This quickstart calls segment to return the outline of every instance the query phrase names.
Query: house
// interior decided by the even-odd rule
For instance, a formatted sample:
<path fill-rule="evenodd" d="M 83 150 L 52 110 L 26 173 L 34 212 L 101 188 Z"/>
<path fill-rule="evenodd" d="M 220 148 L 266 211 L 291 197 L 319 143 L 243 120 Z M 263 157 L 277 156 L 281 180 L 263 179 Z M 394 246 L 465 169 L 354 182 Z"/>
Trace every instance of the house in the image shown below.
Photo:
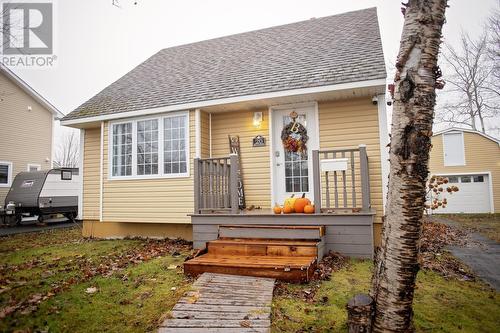
<path fill-rule="evenodd" d="M 1 121 L 0 140 L 0 206 L 4 205 L 5 198 L 10 188 L 12 181 L 16 174 L 22 171 L 30 171 L 52 168 L 54 133 L 53 129 L 55 120 L 64 116 L 61 112 L 9 69 L 0 64 L 0 117 Z"/>
<path fill-rule="evenodd" d="M 500 141 L 482 132 L 460 128 L 450 128 L 434 134 L 432 138 L 432 148 L 430 156 L 430 172 L 434 175 L 446 176 L 451 184 L 458 187 L 460 191 L 445 195 L 448 202 L 445 208 L 440 208 L 433 213 L 500 213 Z"/>
<path fill-rule="evenodd" d="M 236 225 L 240 233 L 263 237 L 277 231 L 272 228 L 287 228 L 288 237 L 304 238 L 311 228 L 325 240 L 325 250 L 336 250 L 352 256 L 372 257 L 374 246 L 379 245 L 387 176 L 387 162 L 386 73 L 376 10 L 372 8 L 320 18 L 163 49 L 63 118 L 62 125 L 82 129 L 81 142 L 83 149 L 83 234 L 98 237 L 152 236 L 180 237 L 193 240 L 195 248 L 203 248 L 221 235 L 223 229 L 234 236 Z M 297 198 L 304 193 L 315 203 L 316 214 L 273 215 L 270 208 L 294 194 Z M 282 137 L 286 139 L 296 136 L 285 150 Z M 298 142 L 304 149 L 297 151 Z"/>

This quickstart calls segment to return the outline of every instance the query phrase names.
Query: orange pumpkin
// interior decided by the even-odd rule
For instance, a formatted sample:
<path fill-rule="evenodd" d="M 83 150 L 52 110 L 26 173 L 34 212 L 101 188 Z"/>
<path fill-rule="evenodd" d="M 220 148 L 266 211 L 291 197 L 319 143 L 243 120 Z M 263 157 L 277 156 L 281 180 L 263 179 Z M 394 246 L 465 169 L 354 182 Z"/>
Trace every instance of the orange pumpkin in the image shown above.
<path fill-rule="evenodd" d="M 285 205 L 283 208 L 283 213 L 285 214 L 289 214 L 293 212 L 293 210 L 291 206 L 289 205 Z"/>
<path fill-rule="evenodd" d="M 313 214 L 315 212 L 315 208 L 314 205 L 310 204 L 309 204 L 304 207 L 304 213 L 309 214 Z"/>
<path fill-rule="evenodd" d="M 305 198 L 305 193 L 303 193 L 302 197 L 295 200 L 294 205 L 294 211 L 297 213 L 304 213 L 304 210 L 305 206 L 310 205 L 311 203 L 309 199 Z"/>
<path fill-rule="evenodd" d="M 277 204 L 276 204 L 273 209 L 275 215 L 276 214 L 281 214 L 282 212 L 282 208 Z"/>

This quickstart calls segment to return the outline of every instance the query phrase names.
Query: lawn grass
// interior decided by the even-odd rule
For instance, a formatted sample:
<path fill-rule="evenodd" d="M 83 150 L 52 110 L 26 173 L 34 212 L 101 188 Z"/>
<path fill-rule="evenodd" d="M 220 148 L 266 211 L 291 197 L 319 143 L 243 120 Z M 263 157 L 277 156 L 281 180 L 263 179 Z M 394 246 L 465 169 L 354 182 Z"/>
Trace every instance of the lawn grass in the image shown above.
<path fill-rule="evenodd" d="M 0 332 L 34 332 L 38 331 L 59 332 L 142 332 L 155 331 L 159 324 L 186 290 L 190 289 L 190 281 L 184 277 L 180 269 L 171 269 L 182 263 L 187 253 L 152 255 L 144 250 L 149 241 L 133 239 L 119 240 L 86 240 L 81 237 L 79 229 L 60 229 L 41 233 L 0 237 Z M 495 332 L 500 325 L 500 295 L 479 282 L 461 281 L 452 278 L 446 279 L 434 272 L 421 271 L 418 276 L 415 304 L 415 323 L 418 332 Z M 273 332 L 346 332 L 346 317 L 345 304 L 354 294 L 368 291 L 372 261 L 351 260 L 347 267 L 333 273 L 330 281 L 316 282 L 320 287 L 311 302 L 299 296 L 289 297 L 311 289 L 311 285 L 284 284 L 289 293 L 274 298 L 273 305 Z M 23 303 L 21 307 L 13 312 L 6 311 L 10 305 Z M 97 292 L 87 293 L 87 288 L 95 288 Z M 123 263 L 123 257 L 127 264 L 114 267 L 115 263 Z"/>
<path fill-rule="evenodd" d="M 15 330 L 61 332 L 143 332 L 155 330 L 162 316 L 170 310 L 190 284 L 179 269 L 170 269 L 174 266 L 181 266 L 187 252 L 176 255 L 160 255 L 142 260 L 134 259 L 128 263 L 119 267 L 115 267 L 109 263 L 123 263 L 123 253 L 134 254 L 131 258 L 135 258 L 143 252 L 145 240 L 119 240 L 89 241 L 81 238 L 79 229 L 59 230 L 0 238 L 0 317 L 0 332 L 7 332 Z M 5 309 L 14 304 L 23 304 L 15 311 L 6 315 Z M 92 286 L 98 290 L 93 294 L 85 291 Z"/>
<path fill-rule="evenodd" d="M 473 231 L 478 232 L 491 239 L 499 243 L 500 243 L 500 213 L 496 213 L 494 214 L 450 214 L 438 215 L 440 216 L 454 221 L 458 223 L 462 226 Z"/>
<path fill-rule="evenodd" d="M 417 332 L 496 332 L 500 326 L 500 293 L 493 291 L 483 283 L 477 282 L 467 282 L 454 279 L 445 279 L 436 273 L 428 271 L 421 271 L 418 275 L 414 306 L 414 318 Z M 369 290 L 372 262 L 352 260 L 348 267 L 333 273 L 330 281 L 321 282 L 320 287 L 312 303 L 298 297 L 290 297 L 286 295 L 276 297 L 273 302 L 273 332 L 346 332 L 346 321 L 347 317 L 345 306 L 350 298 L 359 293 L 365 293 Z M 286 285 L 292 293 L 298 288 L 306 289 L 311 286 Z"/>

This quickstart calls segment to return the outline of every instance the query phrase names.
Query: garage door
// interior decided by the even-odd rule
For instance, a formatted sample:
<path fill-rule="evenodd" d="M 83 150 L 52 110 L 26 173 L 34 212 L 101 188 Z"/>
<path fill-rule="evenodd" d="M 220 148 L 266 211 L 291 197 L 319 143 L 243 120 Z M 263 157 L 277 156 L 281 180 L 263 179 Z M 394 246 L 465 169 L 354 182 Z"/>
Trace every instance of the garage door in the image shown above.
<path fill-rule="evenodd" d="M 460 175 L 446 176 L 449 180 L 450 185 L 455 185 L 459 187 L 459 191 L 452 194 L 446 194 L 445 196 L 448 202 L 446 208 L 440 208 L 434 211 L 434 213 L 487 213 L 491 212 L 490 201 L 489 176 L 486 174 L 476 174 L 474 175 Z"/>

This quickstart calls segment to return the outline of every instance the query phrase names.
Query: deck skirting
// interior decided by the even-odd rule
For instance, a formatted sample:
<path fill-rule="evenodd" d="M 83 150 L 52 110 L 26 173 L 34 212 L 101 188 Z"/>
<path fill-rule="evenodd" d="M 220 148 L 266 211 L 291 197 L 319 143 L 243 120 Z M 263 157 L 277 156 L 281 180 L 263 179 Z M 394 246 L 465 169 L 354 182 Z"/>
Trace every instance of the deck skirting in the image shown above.
<path fill-rule="evenodd" d="M 218 239 L 219 235 L 219 226 L 238 225 L 284 225 L 291 226 L 295 225 L 310 226 L 325 226 L 325 234 L 322 238 L 324 242 L 324 253 L 331 251 L 335 251 L 347 256 L 359 258 L 373 258 L 374 247 L 373 232 L 374 213 L 368 213 L 364 214 L 358 213 L 356 214 L 314 214 L 308 215 L 300 214 L 283 215 L 261 214 L 197 214 L 191 216 L 193 231 L 193 247 L 196 249 L 205 249 L 207 241 L 212 241 Z M 277 234 L 276 238 L 286 238 L 286 235 L 281 236 Z M 307 238 L 306 234 L 303 238 Z"/>

